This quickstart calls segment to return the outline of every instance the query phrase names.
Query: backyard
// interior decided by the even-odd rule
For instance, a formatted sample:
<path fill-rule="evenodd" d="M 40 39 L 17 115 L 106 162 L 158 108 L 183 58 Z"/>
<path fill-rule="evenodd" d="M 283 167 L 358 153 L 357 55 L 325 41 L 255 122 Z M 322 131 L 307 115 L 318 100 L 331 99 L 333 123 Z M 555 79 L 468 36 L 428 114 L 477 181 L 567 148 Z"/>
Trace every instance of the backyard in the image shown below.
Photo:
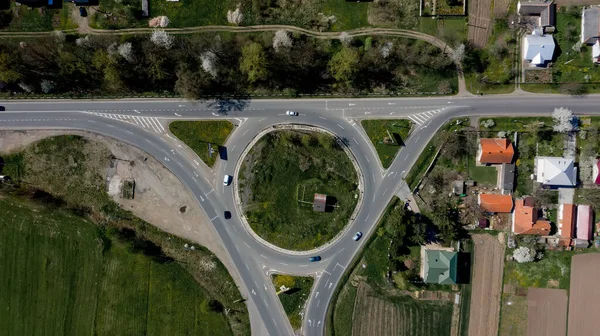
<path fill-rule="evenodd" d="M 413 123 L 405 119 L 397 119 L 371 120 L 367 119 L 360 122 L 376 150 L 383 168 L 387 169 L 391 165 L 399 150 L 404 146 L 404 142 L 408 136 Z"/>
<path fill-rule="evenodd" d="M 23 5 L 19 6 L 12 2 L 10 10 L 0 11 L 0 29 L 5 29 L 11 31 L 31 32 L 42 31 L 47 31 L 55 29 L 70 29 L 77 28 L 77 26 L 70 17 L 70 12 L 73 8 L 73 4 L 65 3 L 62 9 L 34 8 L 33 9 Z"/>
<path fill-rule="evenodd" d="M 300 277 L 285 275 L 279 275 L 275 274 L 272 278 L 276 291 L 280 291 L 281 285 L 290 289 L 279 294 L 278 296 L 291 324 L 293 329 L 296 330 L 300 328 L 302 323 L 302 315 L 304 312 L 304 306 L 310 294 L 314 280 L 312 277 Z"/>
<path fill-rule="evenodd" d="M 334 137 L 323 133 L 303 131 L 276 131 L 267 134 L 255 144 L 246 157 L 240 171 L 240 181 L 239 190 L 249 224 L 258 235 L 279 247 L 296 250 L 307 250 L 323 245 L 339 233 L 348 222 L 358 200 L 358 179 L 356 171 L 347 154 Z M 327 195 L 324 212 L 313 211 L 314 193 Z"/>
<path fill-rule="evenodd" d="M 169 124 L 169 131 L 187 145 L 210 167 L 214 165 L 219 155 L 219 148 L 224 145 L 229 135 L 233 129 L 233 124 L 228 121 L 175 121 Z M 212 146 L 213 152 L 209 152 L 209 144 Z"/>

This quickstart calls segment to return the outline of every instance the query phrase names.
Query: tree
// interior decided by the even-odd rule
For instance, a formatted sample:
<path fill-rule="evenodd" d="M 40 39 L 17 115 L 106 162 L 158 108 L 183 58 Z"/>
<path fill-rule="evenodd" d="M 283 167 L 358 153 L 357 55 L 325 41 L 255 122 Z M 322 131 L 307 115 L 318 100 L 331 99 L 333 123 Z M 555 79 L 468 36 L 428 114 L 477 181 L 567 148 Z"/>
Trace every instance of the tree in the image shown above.
<path fill-rule="evenodd" d="M 359 55 L 357 51 L 351 48 L 347 47 L 342 49 L 338 52 L 334 54 L 328 64 L 330 74 L 338 81 L 341 82 L 348 82 L 353 74 L 357 71 L 359 60 Z"/>
<path fill-rule="evenodd" d="M 0 55 L 0 81 L 7 83 L 14 83 L 20 80 L 22 76 L 19 72 L 15 71 L 16 64 L 15 55 L 11 55 L 3 51 Z"/>
<path fill-rule="evenodd" d="M 133 62 L 134 58 L 133 57 L 132 43 L 131 42 L 127 42 L 123 44 L 122 44 L 117 48 L 119 55 L 129 62 Z"/>
<path fill-rule="evenodd" d="M 380 49 L 380 53 L 382 58 L 385 59 L 389 57 L 393 49 L 393 43 L 389 41 L 383 44 Z"/>
<path fill-rule="evenodd" d="M 352 41 L 354 39 L 346 32 L 342 32 L 341 34 L 340 32 L 339 38 L 340 42 L 346 47 L 348 47 Z"/>
<path fill-rule="evenodd" d="M 412 225 L 411 224 L 412 233 L 411 237 L 408 239 L 413 243 L 418 245 L 422 245 L 426 243 L 427 224 L 425 222 L 421 221 L 417 221 L 417 222 Z"/>
<path fill-rule="evenodd" d="M 513 256 L 514 260 L 520 263 L 524 263 L 531 262 L 535 260 L 535 256 L 536 254 L 534 250 L 529 248 L 529 247 L 522 246 L 517 248 L 513 251 Z"/>
<path fill-rule="evenodd" d="M 274 281 L 273 281 L 276 288 L 278 290 L 283 286 L 284 286 L 288 288 L 294 288 L 295 285 L 295 281 L 293 277 L 289 275 L 274 275 Z"/>
<path fill-rule="evenodd" d="M 240 71 L 245 74 L 246 74 L 250 83 L 253 83 L 257 81 L 266 79 L 268 75 L 267 68 L 267 62 L 265 53 L 261 44 L 254 42 L 247 45 L 242 48 L 242 53 L 240 65 Z"/>
<path fill-rule="evenodd" d="M 170 36 L 166 31 L 159 29 L 155 29 L 152 34 L 151 33 L 150 39 L 154 44 L 160 47 L 167 49 L 171 49 L 174 43 L 174 38 L 171 34 Z"/>
<path fill-rule="evenodd" d="M 228 10 L 227 15 L 227 19 L 229 23 L 233 24 L 238 25 L 242 22 L 244 17 L 242 11 L 241 13 L 240 5 L 238 5 L 234 11 Z"/>
<path fill-rule="evenodd" d="M 573 122 L 573 116 L 572 111 L 566 108 L 560 107 L 562 108 L 555 108 L 552 114 L 554 121 L 554 125 L 553 130 L 556 132 L 564 133 L 573 131 L 574 127 Z"/>
<path fill-rule="evenodd" d="M 208 73 L 213 77 L 213 79 L 217 77 L 217 70 L 216 65 L 217 57 L 215 53 L 211 51 L 207 51 L 200 55 L 201 65 L 203 70 Z"/>
<path fill-rule="evenodd" d="M 278 30 L 275 34 L 273 40 L 273 47 L 277 53 L 281 50 L 290 48 L 293 44 L 293 40 L 291 38 L 289 34 L 286 30 Z"/>
<path fill-rule="evenodd" d="M 566 83 L 561 85 L 560 89 L 562 93 L 567 94 L 574 96 L 581 96 L 587 93 L 587 88 L 584 84 L 580 83 Z"/>
<path fill-rule="evenodd" d="M 490 128 L 495 126 L 495 123 L 493 119 L 488 119 L 481 121 L 480 125 L 486 128 Z"/>
<path fill-rule="evenodd" d="M 217 313 L 221 313 L 224 311 L 224 307 L 222 303 L 219 301 L 215 299 L 211 299 L 208 303 L 208 309 L 213 312 Z"/>
<path fill-rule="evenodd" d="M 464 44 L 460 44 L 454 51 L 451 57 L 452 57 L 452 60 L 456 63 L 460 63 L 464 60 L 465 56 L 465 50 L 466 48 Z"/>

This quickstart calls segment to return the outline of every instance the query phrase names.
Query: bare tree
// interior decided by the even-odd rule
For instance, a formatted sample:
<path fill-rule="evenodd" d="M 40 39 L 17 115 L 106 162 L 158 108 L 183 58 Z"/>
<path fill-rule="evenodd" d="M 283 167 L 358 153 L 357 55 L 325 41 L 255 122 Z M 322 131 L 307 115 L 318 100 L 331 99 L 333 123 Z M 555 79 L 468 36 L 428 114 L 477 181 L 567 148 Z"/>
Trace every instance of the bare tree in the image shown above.
<path fill-rule="evenodd" d="M 456 48 L 451 56 L 452 60 L 456 63 L 459 63 L 463 61 L 465 56 L 465 45 L 463 44 L 461 44 Z"/>
<path fill-rule="evenodd" d="M 380 49 L 380 53 L 382 57 L 382 58 L 386 59 L 391 54 L 393 47 L 393 43 L 389 41 L 383 44 Z"/>
<path fill-rule="evenodd" d="M 273 47 L 277 53 L 281 50 L 289 48 L 293 45 L 293 41 L 290 36 L 288 32 L 285 30 L 278 30 L 275 34 L 273 40 Z"/>
<path fill-rule="evenodd" d="M 52 81 L 45 79 L 40 82 L 40 87 L 43 93 L 50 93 L 54 87 L 54 83 Z"/>
<path fill-rule="evenodd" d="M 349 46 L 353 39 L 347 32 L 343 32 L 339 34 L 339 39 L 344 46 Z"/>
<path fill-rule="evenodd" d="M 552 114 L 553 120 L 554 118 L 554 123 L 553 130 L 556 132 L 564 133 L 568 132 L 573 131 L 574 127 L 573 122 L 573 116 L 572 111 L 566 108 L 561 107 L 559 108 L 555 108 Z"/>

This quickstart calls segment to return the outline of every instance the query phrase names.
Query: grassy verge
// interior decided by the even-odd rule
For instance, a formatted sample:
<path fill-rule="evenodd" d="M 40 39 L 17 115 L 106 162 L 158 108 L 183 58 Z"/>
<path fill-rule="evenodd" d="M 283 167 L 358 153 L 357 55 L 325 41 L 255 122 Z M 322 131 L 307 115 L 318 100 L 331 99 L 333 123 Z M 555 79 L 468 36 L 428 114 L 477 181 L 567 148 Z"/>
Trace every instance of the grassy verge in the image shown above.
<path fill-rule="evenodd" d="M 527 316 L 528 310 L 527 296 L 521 296 L 510 294 L 503 294 L 502 296 L 500 314 L 499 336 L 527 335 L 527 319 L 523 316 Z"/>
<path fill-rule="evenodd" d="M 224 145 L 229 135 L 233 129 L 233 124 L 228 121 L 174 121 L 169 126 L 169 130 L 177 137 L 194 151 L 209 167 L 213 166 L 219 156 L 219 148 Z M 209 143 L 215 152 L 209 153 Z"/>
<path fill-rule="evenodd" d="M 412 124 L 409 120 L 403 119 L 393 120 L 395 119 L 387 119 L 383 120 L 362 120 L 361 124 L 375 148 L 378 154 L 383 167 L 387 168 L 390 166 L 399 150 L 404 146 L 404 142 L 407 137 L 412 126 Z"/>
<path fill-rule="evenodd" d="M 91 225 L 96 236 L 85 236 L 79 224 L 75 230 L 74 224 L 54 225 L 61 230 L 49 228 L 50 234 L 58 239 L 69 230 L 74 231 L 70 237 L 87 238 L 85 242 L 72 240 L 56 243 L 65 248 L 74 248 L 79 255 L 87 250 L 100 251 L 107 262 L 97 267 L 106 281 L 100 282 L 94 274 L 74 273 L 79 266 L 75 261 L 69 261 L 61 268 L 60 253 L 39 254 L 38 268 L 75 274 L 59 282 L 71 288 L 60 303 L 45 300 L 43 296 L 35 297 L 36 305 L 53 303 L 52 310 L 64 304 L 71 309 L 94 298 L 87 293 L 82 297 L 75 296 L 73 289 L 91 280 L 99 289 L 96 319 L 100 334 L 126 329 L 134 333 L 182 334 L 187 329 L 199 334 L 211 335 L 222 331 L 226 334 L 249 335 L 250 329 L 246 305 L 239 302 L 240 293 L 226 269 L 211 252 L 199 245 L 193 252 L 182 248 L 187 241 L 165 233 L 120 208 L 106 195 L 104 174 L 109 164 L 110 153 L 103 144 L 75 136 L 60 136 L 36 142 L 18 154 L 2 155 L 7 170 L 15 173 L 21 186 L 15 192 L 31 194 L 31 188 L 38 188 L 46 192 L 33 192 L 32 197 L 58 213 L 62 211 L 76 214 Z M 232 310 L 228 313 L 209 314 L 211 309 L 218 311 L 224 307 Z M 63 326 L 75 324 L 77 319 L 65 320 Z M 33 216 L 40 222 L 40 213 Z M 39 315 L 21 315 L 37 318 Z M 111 247 L 106 249 L 108 239 Z M 100 307 L 106 307 L 104 312 L 100 311 Z M 147 321 L 148 316 L 156 321 Z M 77 236 L 78 229 L 83 237 Z M 133 314 L 136 318 L 126 319 Z M 23 221 L 20 227 L 28 223 Z"/>
<path fill-rule="evenodd" d="M 284 248 L 298 250 L 305 250 L 320 246 L 334 237 L 347 223 L 357 203 L 357 175 L 351 162 L 346 153 L 333 137 L 322 133 L 287 131 L 276 131 L 268 134 L 258 142 L 245 158 L 240 175 L 240 191 L 248 220 L 253 230 L 267 241 Z M 314 193 L 327 194 L 327 205 L 324 212 L 313 211 L 313 197 Z"/>
<path fill-rule="evenodd" d="M 471 283 L 461 285 L 461 302 L 459 324 L 459 329 L 458 336 L 468 336 L 469 323 L 470 309 L 471 299 L 472 287 Z M 473 246 L 473 240 L 467 240 L 462 244 L 463 248 L 463 252 L 471 253 L 471 264 L 472 266 L 474 261 Z M 470 279 L 472 279 L 472 267 L 470 273 Z"/>
<path fill-rule="evenodd" d="M 434 136 L 420 154 L 415 163 L 411 168 L 405 178 L 406 182 L 411 190 L 413 190 L 425 173 L 427 168 L 429 167 L 434 159 L 437 152 L 442 144 L 441 140 L 442 138 L 442 133 L 458 130 L 464 125 L 469 123 L 469 118 L 462 118 L 460 119 L 453 119 L 443 126 Z"/>
<path fill-rule="evenodd" d="M 312 277 L 295 277 L 287 275 L 273 275 L 273 283 L 277 291 L 280 291 L 281 286 L 284 285 L 291 290 L 283 292 L 278 295 L 283 307 L 294 330 L 299 329 L 302 323 L 302 318 L 301 313 L 303 312 L 305 303 L 309 296 L 314 280 Z"/>
<path fill-rule="evenodd" d="M 510 284 L 515 284 L 521 287 L 537 287 L 544 288 L 549 287 L 549 281 L 558 281 L 558 288 L 569 290 L 570 280 L 570 271 L 571 257 L 578 252 L 572 251 L 563 251 L 559 252 L 553 251 L 546 251 L 544 256 L 540 261 L 527 263 L 507 262 L 505 265 L 505 271 L 504 282 Z"/>

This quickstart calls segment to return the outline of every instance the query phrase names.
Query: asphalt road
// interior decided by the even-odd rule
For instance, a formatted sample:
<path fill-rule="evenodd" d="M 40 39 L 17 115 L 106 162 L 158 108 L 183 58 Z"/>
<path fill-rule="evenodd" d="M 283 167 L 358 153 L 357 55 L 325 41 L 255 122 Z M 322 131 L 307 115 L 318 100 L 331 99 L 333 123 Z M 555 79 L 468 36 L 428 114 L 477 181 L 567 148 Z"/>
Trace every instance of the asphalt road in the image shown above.
<path fill-rule="evenodd" d="M 253 333 L 257 335 L 289 335 L 293 333 L 269 279 L 269 273 L 276 272 L 316 276 L 315 284 L 307 305 L 303 328 L 304 335 L 324 335 L 326 313 L 334 291 L 347 267 L 369 236 L 393 195 L 406 188 L 403 178 L 433 135 L 449 118 L 461 116 L 526 115 L 550 115 L 554 107 L 568 107 L 578 114 L 598 114 L 599 96 L 580 97 L 535 95 L 524 97 L 517 96 L 380 99 L 292 100 L 266 100 L 195 103 L 184 101 L 139 100 L 73 101 L 16 101 L 0 102 L 6 110 L 0 112 L 0 129 L 74 129 L 90 131 L 112 137 L 136 146 L 163 162 L 192 192 L 213 223 L 243 282 L 238 284 L 248 300 Z M 237 161 L 246 145 L 262 130 L 281 123 L 297 123 L 322 127 L 346 139 L 364 177 L 364 200 L 362 208 L 349 228 L 337 241 L 315 252 L 323 258 L 320 262 L 310 263 L 305 253 L 288 253 L 272 249 L 260 243 L 245 229 L 237 212 L 231 186 L 222 186 L 223 174 L 232 175 Z M 228 143 L 228 161 L 219 161 L 212 171 L 203 166 L 199 161 L 166 132 L 168 121 L 180 119 L 231 119 L 237 126 Z M 359 124 L 363 118 L 408 118 L 415 123 L 415 127 L 393 163 L 386 171 L 382 168 L 374 149 Z M 354 242 L 351 238 L 358 230 L 366 235 L 358 242 Z M 296 110 L 301 115 L 294 117 L 285 115 L 286 110 Z M 224 220 L 223 213 L 226 209 L 235 215 L 229 220 Z"/>

